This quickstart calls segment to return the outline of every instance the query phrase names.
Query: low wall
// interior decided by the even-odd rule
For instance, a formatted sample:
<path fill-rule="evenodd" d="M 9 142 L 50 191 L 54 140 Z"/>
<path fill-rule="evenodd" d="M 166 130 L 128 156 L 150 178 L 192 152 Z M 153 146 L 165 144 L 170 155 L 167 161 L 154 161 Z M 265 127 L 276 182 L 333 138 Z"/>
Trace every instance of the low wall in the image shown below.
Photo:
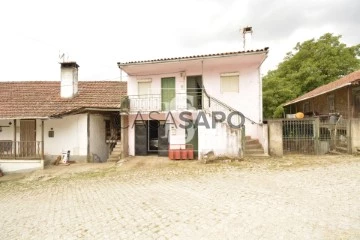
<path fill-rule="evenodd" d="M 0 160 L 0 169 L 5 173 L 6 173 L 27 172 L 45 168 L 44 167 L 44 160 L 14 160 L 8 159 L 10 160 Z"/>
<path fill-rule="evenodd" d="M 70 161 L 74 161 L 78 163 L 84 163 L 88 162 L 87 157 L 87 155 L 71 155 L 71 152 L 70 154 Z M 53 164 L 57 158 L 57 157 L 61 155 L 61 154 L 57 155 L 45 155 L 44 158 L 45 159 L 44 162 L 45 165 Z M 92 160 L 92 156 L 90 156 L 91 161 Z"/>

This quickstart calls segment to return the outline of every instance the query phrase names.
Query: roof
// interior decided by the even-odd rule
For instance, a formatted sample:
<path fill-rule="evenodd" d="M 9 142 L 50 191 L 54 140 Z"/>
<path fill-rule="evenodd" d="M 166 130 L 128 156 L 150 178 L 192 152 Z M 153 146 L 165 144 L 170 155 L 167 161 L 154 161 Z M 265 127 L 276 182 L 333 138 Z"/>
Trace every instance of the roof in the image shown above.
<path fill-rule="evenodd" d="M 305 100 L 321 95 L 352 84 L 360 80 L 360 70 L 353 72 L 339 79 L 329 83 L 321 86 L 297 98 L 290 101 L 283 105 L 285 106 Z"/>
<path fill-rule="evenodd" d="M 265 49 L 261 49 L 242 51 L 229 52 L 210 54 L 200 55 L 186 56 L 182 57 L 164 58 L 149 60 L 136 61 L 124 62 L 125 63 L 118 62 L 119 67 L 120 66 L 136 64 L 157 63 L 173 61 L 189 60 L 193 60 L 205 58 L 219 57 L 228 56 L 244 55 L 249 54 L 263 53 L 267 53 L 269 49 L 268 47 L 263 48 Z"/>
<path fill-rule="evenodd" d="M 78 93 L 73 99 L 65 99 L 60 97 L 60 81 L 23 81 L 21 82 L 0 82 L 0 119 L 23 118 L 46 118 L 71 112 L 79 109 L 86 108 L 119 109 L 121 96 L 126 95 L 127 83 L 118 81 L 78 81 Z"/>

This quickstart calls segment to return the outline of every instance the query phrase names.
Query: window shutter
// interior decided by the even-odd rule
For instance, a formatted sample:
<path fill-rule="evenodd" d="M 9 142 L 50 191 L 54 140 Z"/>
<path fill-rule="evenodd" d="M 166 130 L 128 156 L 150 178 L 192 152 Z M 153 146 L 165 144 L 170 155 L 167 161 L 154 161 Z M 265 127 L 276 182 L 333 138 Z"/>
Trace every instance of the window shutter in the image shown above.
<path fill-rule="evenodd" d="M 222 93 L 229 92 L 239 92 L 239 74 L 237 73 L 224 73 L 226 74 L 221 74 L 221 81 L 220 86 L 221 84 L 221 91 Z"/>

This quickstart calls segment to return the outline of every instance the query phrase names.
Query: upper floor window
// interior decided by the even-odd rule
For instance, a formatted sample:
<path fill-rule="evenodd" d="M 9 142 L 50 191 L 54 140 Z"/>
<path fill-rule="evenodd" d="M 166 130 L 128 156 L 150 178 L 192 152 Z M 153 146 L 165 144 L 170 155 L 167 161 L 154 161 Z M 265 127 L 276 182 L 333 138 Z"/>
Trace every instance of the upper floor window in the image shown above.
<path fill-rule="evenodd" d="M 138 95 L 147 95 L 151 94 L 151 79 L 140 79 L 142 80 L 138 80 Z"/>
<path fill-rule="evenodd" d="M 221 93 L 232 92 L 239 92 L 239 73 L 224 73 L 220 75 L 220 85 Z"/>

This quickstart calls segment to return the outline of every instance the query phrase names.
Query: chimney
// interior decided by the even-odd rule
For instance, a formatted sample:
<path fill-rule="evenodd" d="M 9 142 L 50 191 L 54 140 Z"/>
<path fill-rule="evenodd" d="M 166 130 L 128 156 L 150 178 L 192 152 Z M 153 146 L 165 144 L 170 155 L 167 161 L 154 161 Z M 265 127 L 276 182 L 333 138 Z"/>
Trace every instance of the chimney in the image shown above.
<path fill-rule="evenodd" d="M 77 95 L 78 91 L 78 69 L 79 65 L 75 62 L 62 62 L 61 65 L 61 87 L 60 92 L 61 98 L 72 98 Z"/>
<path fill-rule="evenodd" d="M 250 26 L 243 28 L 243 45 L 244 51 L 253 50 L 250 48 L 252 48 L 251 44 L 252 40 L 252 32 L 253 34 L 252 27 Z"/>

